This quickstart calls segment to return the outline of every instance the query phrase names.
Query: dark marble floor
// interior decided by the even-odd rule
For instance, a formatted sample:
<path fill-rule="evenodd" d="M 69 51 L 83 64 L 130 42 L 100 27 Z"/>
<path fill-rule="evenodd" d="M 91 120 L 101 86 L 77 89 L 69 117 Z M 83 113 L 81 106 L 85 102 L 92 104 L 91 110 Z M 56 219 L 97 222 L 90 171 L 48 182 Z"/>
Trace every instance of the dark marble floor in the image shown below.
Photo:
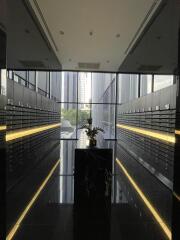
<path fill-rule="evenodd" d="M 7 193 L 7 232 L 10 231 L 25 208 L 36 192 L 40 184 L 47 175 L 49 171 L 52 167 L 55 161 L 49 163 L 51 159 L 57 160 L 58 154 L 61 160 L 60 164 L 56 169 L 44 188 L 22 221 L 12 239 L 17 240 L 32 240 L 36 239 L 51 240 L 79 240 L 83 239 L 106 240 L 130 240 L 134 239 L 159 240 L 168 239 L 157 222 L 155 221 L 150 212 L 139 197 L 122 172 L 118 167 L 114 160 L 113 165 L 112 198 L 112 203 L 110 207 L 103 210 L 97 207 L 96 209 L 83 208 L 78 211 L 73 207 L 74 195 L 74 149 L 77 147 L 83 147 L 83 141 L 73 141 L 65 140 L 60 142 L 46 158 L 45 160 L 40 162 L 29 174 L 19 182 L 17 186 Z M 112 147 L 115 151 L 115 142 L 106 142 L 105 147 Z M 160 192 L 154 192 L 156 199 L 162 193 Z M 149 174 L 146 170 L 144 174 Z"/>

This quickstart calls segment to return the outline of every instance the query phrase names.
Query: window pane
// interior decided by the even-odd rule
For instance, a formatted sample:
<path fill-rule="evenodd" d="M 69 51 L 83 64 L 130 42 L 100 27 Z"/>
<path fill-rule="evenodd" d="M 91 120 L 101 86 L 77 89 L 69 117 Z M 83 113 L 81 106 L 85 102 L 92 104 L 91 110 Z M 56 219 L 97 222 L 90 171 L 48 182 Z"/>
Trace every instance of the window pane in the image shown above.
<path fill-rule="evenodd" d="M 6 69 L 1 69 L 0 74 L 0 86 L 1 84 L 0 89 L 1 90 L 0 93 L 1 94 L 6 96 L 7 90 L 7 77 L 6 73 L 7 75 Z"/>
<path fill-rule="evenodd" d="M 130 74 L 130 99 L 128 100 L 134 100 L 132 99 L 138 98 L 138 82 L 139 76 L 134 74 Z"/>
<path fill-rule="evenodd" d="M 25 80 L 27 79 L 26 75 L 26 71 L 15 71 L 13 72 L 21 78 Z"/>
<path fill-rule="evenodd" d="M 118 103 L 124 103 L 134 99 L 138 97 L 138 80 L 139 76 L 136 74 L 119 74 L 118 77 Z"/>
<path fill-rule="evenodd" d="M 66 139 L 72 138 L 76 138 L 76 128 L 77 120 L 76 122 L 77 116 L 77 105 L 76 103 L 72 104 L 67 104 L 61 103 L 61 129 L 60 127 L 61 133 L 61 138 L 68 138 Z"/>
<path fill-rule="evenodd" d="M 91 95 L 91 88 L 92 84 L 91 81 L 92 73 L 88 72 L 87 73 L 85 72 L 82 72 L 78 73 L 78 102 L 81 103 L 90 103 L 92 98 Z"/>
<path fill-rule="evenodd" d="M 36 90 L 35 89 L 36 79 L 35 80 L 36 74 L 35 76 L 35 71 L 29 71 L 29 88 Z"/>
<path fill-rule="evenodd" d="M 143 96 L 148 94 L 151 93 L 152 89 L 152 75 L 141 75 L 140 78 L 140 96 Z"/>
<path fill-rule="evenodd" d="M 39 88 L 44 91 L 46 90 L 46 72 L 37 72 L 37 76 L 38 88 Z"/>
<path fill-rule="evenodd" d="M 14 80 L 20 84 L 26 86 L 27 84 L 27 75 L 26 71 L 14 71 Z"/>
<path fill-rule="evenodd" d="M 15 82 L 19 82 L 19 79 L 17 75 L 15 73 L 14 76 L 14 80 Z"/>
<path fill-rule="evenodd" d="M 87 119 L 91 118 L 90 117 L 90 115 L 91 105 L 89 104 L 84 103 L 86 104 L 78 104 L 78 127 L 83 126 L 81 125 L 87 124 Z"/>
<path fill-rule="evenodd" d="M 118 103 L 124 103 L 129 101 L 130 91 L 129 93 L 130 87 L 130 75 L 128 74 L 119 74 L 118 77 Z"/>
<path fill-rule="evenodd" d="M 173 75 L 154 75 L 154 91 L 156 91 L 169 86 L 172 85 L 173 85 Z"/>
<path fill-rule="evenodd" d="M 77 125 L 78 129 L 77 133 L 77 138 L 79 139 L 78 143 L 78 147 L 81 148 L 86 148 L 86 145 L 87 147 L 89 140 L 88 142 L 88 138 L 86 134 L 85 129 L 79 129 L 79 128 L 85 124 L 87 124 L 87 119 L 89 119 L 91 115 L 90 111 L 91 107 L 91 105 L 86 103 L 82 104 L 78 104 L 78 121 Z"/>
<path fill-rule="evenodd" d="M 92 124 L 93 126 L 102 128 L 104 131 L 103 135 L 102 133 L 104 139 L 114 139 L 115 137 L 115 105 L 113 104 L 92 104 Z"/>
<path fill-rule="evenodd" d="M 77 100 L 77 73 L 75 72 L 62 72 L 62 90 L 61 101 L 64 102 L 76 102 Z"/>
<path fill-rule="evenodd" d="M 48 72 L 38 71 L 40 72 L 36 72 L 37 77 L 38 91 L 41 94 L 45 96 L 48 96 L 49 94 L 49 72 Z"/>
<path fill-rule="evenodd" d="M 55 100 L 56 98 L 56 92 L 57 78 L 57 73 L 56 72 L 52 72 L 50 73 L 51 85 L 51 89 L 50 87 L 51 91 L 51 98 Z"/>
<path fill-rule="evenodd" d="M 61 141 L 60 142 L 60 149 L 61 147 L 60 154 L 61 163 L 60 166 L 60 175 L 73 175 L 74 174 L 74 170 L 75 148 L 77 148 L 77 144 L 76 140 L 69 141 L 65 141 L 63 140 Z M 68 188 L 73 188 L 74 184 L 69 183 L 70 179 L 68 181 L 66 176 L 65 179 L 61 179 L 60 183 L 62 187 L 60 187 L 60 197 L 61 201 L 60 203 L 66 200 L 64 203 L 67 203 L 67 199 L 69 202 L 69 195 L 71 191 L 68 191 L 68 195 L 64 193 L 67 193 L 66 189 L 64 189 L 64 187 Z M 74 196 L 72 191 L 72 198 Z M 63 184 L 64 185 L 66 186 L 63 187 Z M 71 178 L 73 177 L 68 176 Z"/>
<path fill-rule="evenodd" d="M 56 97 L 57 101 L 60 101 L 61 99 L 61 93 L 62 79 L 62 73 L 61 72 L 57 72 L 57 76 L 56 87 Z"/>
<path fill-rule="evenodd" d="M 116 99 L 116 74 L 106 73 L 92 73 L 92 103 L 115 103 Z"/>
<path fill-rule="evenodd" d="M 47 94 L 48 95 L 45 95 L 49 97 L 50 91 L 49 93 L 50 87 L 50 75 L 48 71 L 46 74 L 46 90 L 45 90 Z"/>
<path fill-rule="evenodd" d="M 8 72 L 8 78 L 12 80 L 13 80 L 13 72 L 14 71 L 10 70 Z"/>

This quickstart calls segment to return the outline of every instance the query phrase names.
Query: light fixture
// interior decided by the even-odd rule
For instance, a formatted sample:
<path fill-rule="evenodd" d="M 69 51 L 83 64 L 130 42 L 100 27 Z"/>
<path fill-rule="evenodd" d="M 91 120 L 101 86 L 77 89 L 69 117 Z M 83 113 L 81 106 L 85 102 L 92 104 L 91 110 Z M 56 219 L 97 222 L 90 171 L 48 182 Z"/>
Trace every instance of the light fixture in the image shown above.
<path fill-rule="evenodd" d="M 0 131 L 3 131 L 7 129 L 6 125 L 0 125 Z"/>
<path fill-rule="evenodd" d="M 14 236 L 20 226 L 20 225 L 25 217 L 26 217 L 27 214 L 30 210 L 36 200 L 39 196 L 42 191 L 46 185 L 48 181 L 51 177 L 54 172 L 59 164 L 60 164 L 60 159 L 59 159 L 52 168 L 47 176 L 38 189 L 32 198 L 23 211 L 17 221 L 14 225 L 12 229 L 10 231 L 6 238 L 6 240 L 10 240 L 13 239 Z"/>
<path fill-rule="evenodd" d="M 123 124 L 117 124 L 116 126 L 119 128 L 125 129 L 129 131 L 136 132 L 134 133 L 145 135 L 145 136 L 154 138 L 165 141 L 173 143 L 175 143 L 175 139 L 176 141 L 174 134 L 168 134 L 157 132 L 158 131 L 149 130 L 142 128 L 131 126 Z"/>
<path fill-rule="evenodd" d="M 93 35 L 93 31 L 91 30 L 89 33 L 90 37 L 91 36 Z"/>
<path fill-rule="evenodd" d="M 64 35 L 64 31 L 62 30 L 61 30 L 58 32 L 62 35 Z"/>
<path fill-rule="evenodd" d="M 175 134 L 177 135 L 180 135 L 180 130 L 175 130 Z"/>
<path fill-rule="evenodd" d="M 30 30 L 26 28 L 25 31 L 26 34 L 30 34 Z"/>
<path fill-rule="evenodd" d="M 46 130 L 53 129 L 51 128 L 56 128 L 61 126 L 61 123 L 55 123 L 57 124 L 44 125 L 40 126 L 27 129 L 20 130 L 16 130 L 9 132 L 6 133 L 6 142 L 14 140 L 20 138 L 24 137 L 38 133 L 42 132 Z"/>
<path fill-rule="evenodd" d="M 154 207 L 152 204 L 142 191 L 134 180 L 130 175 L 127 170 L 122 163 L 117 157 L 116 160 L 116 161 L 120 168 L 123 172 L 129 181 L 140 197 L 141 199 L 149 210 L 153 216 L 164 232 L 168 238 L 170 240 L 172 239 L 172 235 L 171 231 L 162 218 L 158 212 Z"/>
<path fill-rule="evenodd" d="M 180 196 L 175 192 L 173 192 L 173 194 L 176 198 L 179 202 L 180 200 Z"/>

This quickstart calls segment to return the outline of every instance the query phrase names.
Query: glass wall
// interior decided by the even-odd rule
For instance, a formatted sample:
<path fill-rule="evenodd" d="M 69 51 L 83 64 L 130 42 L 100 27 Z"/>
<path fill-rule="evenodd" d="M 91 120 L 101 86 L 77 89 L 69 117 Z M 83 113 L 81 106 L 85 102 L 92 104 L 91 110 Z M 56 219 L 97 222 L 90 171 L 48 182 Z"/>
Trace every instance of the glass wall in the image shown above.
<path fill-rule="evenodd" d="M 134 99 L 138 97 L 139 81 L 139 75 L 135 74 L 118 74 L 118 103 L 124 103 Z"/>
<path fill-rule="evenodd" d="M 152 92 L 152 75 L 146 75 L 144 74 L 140 76 L 140 96 L 143 96 L 148 94 Z"/>
<path fill-rule="evenodd" d="M 18 71 L 8 70 L 8 78 L 17 82 L 22 85 L 28 87 L 33 90 L 36 90 L 41 94 L 47 97 L 49 97 L 57 101 L 63 102 L 94 103 L 107 103 L 116 104 L 116 73 L 105 73 L 83 72 L 74 72 L 42 71 Z M 117 86 L 118 86 L 117 92 L 118 94 L 117 99 L 117 103 L 124 103 L 158 90 L 173 85 L 174 81 L 174 76 L 172 75 L 134 74 L 123 74 L 119 73 L 118 76 Z"/>
<path fill-rule="evenodd" d="M 173 85 L 173 79 L 174 79 L 173 75 L 154 75 L 154 91 L 156 91 L 162 89 L 171 85 Z"/>
<path fill-rule="evenodd" d="M 61 93 L 62 91 L 61 98 L 61 102 L 76 102 L 77 100 L 77 72 L 62 72 L 62 81 L 61 86 L 62 88 Z"/>
<path fill-rule="evenodd" d="M 56 101 L 57 100 L 58 102 L 61 98 L 61 88 L 62 74 L 59 72 L 50 72 L 50 98 Z"/>
<path fill-rule="evenodd" d="M 61 138 L 64 139 L 76 139 L 77 137 L 77 128 L 78 122 L 77 117 L 78 113 L 77 108 L 78 110 L 77 101 L 77 72 L 62 72 L 61 75 L 60 87 L 61 91 L 61 98 L 60 96 L 61 102 Z"/>
<path fill-rule="evenodd" d="M 115 134 L 116 104 L 122 104 L 133 100 L 140 97 L 169 86 L 173 84 L 173 75 L 167 75 L 137 74 L 126 74 L 83 72 L 70 72 L 64 71 L 60 72 L 56 71 L 12 71 L 8 71 L 8 78 L 13 80 L 33 90 L 38 91 L 38 93 L 60 103 L 61 107 L 61 139 L 75 139 L 83 135 L 83 131 L 79 129 L 83 124 L 87 123 L 87 119 L 92 117 L 93 121 L 91 125 L 103 128 L 105 132 L 101 135 L 106 139 L 111 139 L 115 138 Z M 1 79 L 1 92 L 6 92 L 6 87 Z M 1 72 L 1 77 L 3 80 L 3 76 Z"/>
<path fill-rule="evenodd" d="M 174 81 L 174 76 L 172 75 L 163 75 L 143 74 L 118 74 L 118 89 L 117 93 L 118 93 L 117 99 L 117 103 L 121 104 L 124 103 L 128 102 L 132 100 L 151 93 L 152 92 L 157 91 L 166 87 L 173 85 Z"/>
<path fill-rule="evenodd" d="M 49 97 L 50 91 L 50 76 L 49 72 L 37 71 L 36 73 L 36 77 L 38 92 L 43 95 L 47 97 Z"/>
<path fill-rule="evenodd" d="M 102 128 L 104 131 L 103 135 L 102 133 L 104 139 L 114 139 L 115 137 L 115 109 L 116 105 L 112 104 L 92 104 L 92 112 L 93 126 Z"/>
<path fill-rule="evenodd" d="M 6 69 L 1 69 L 0 72 L 0 94 L 6 96 L 7 90 L 7 73 Z"/>
<path fill-rule="evenodd" d="M 28 74 L 29 72 L 28 76 L 28 80 L 29 88 L 33 90 L 37 89 L 36 88 L 36 72 L 34 71 L 29 71 Z"/>
<path fill-rule="evenodd" d="M 81 138 L 83 135 L 84 137 L 83 130 L 78 129 L 83 125 L 87 123 L 87 119 L 92 117 L 93 121 L 91 125 L 100 127 L 104 129 L 103 138 L 115 138 L 115 117 L 116 95 L 116 74 L 104 73 L 78 72 L 62 72 L 61 100 L 62 108 L 62 125 L 67 124 L 74 129 L 74 133 L 64 134 L 63 132 L 62 137 L 65 138 L 68 136 L 68 138 Z M 74 123 L 75 121 L 78 127 L 74 127 Z M 72 106 L 69 108 L 66 106 Z"/>
<path fill-rule="evenodd" d="M 22 85 L 27 86 L 27 71 L 14 71 L 14 81 L 15 81 Z"/>
<path fill-rule="evenodd" d="M 77 138 L 76 133 L 77 135 L 77 104 L 75 103 L 61 103 L 61 122 L 60 135 L 61 139 L 75 139 Z"/>
<path fill-rule="evenodd" d="M 92 73 L 81 72 L 79 73 L 78 74 L 78 102 L 81 103 L 88 103 L 92 102 Z"/>
<path fill-rule="evenodd" d="M 14 81 L 22 85 L 31 89 L 32 90 L 36 91 L 40 94 L 44 96 L 52 99 L 56 101 L 60 101 L 61 99 L 62 72 L 54 71 L 29 71 L 25 71 L 9 70 L 7 74 L 8 78 L 9 79 Z"/>
<path fill-rule="evenodd" d="M 92 73 L 92 102 L 97 103 L 115 103 L 116 101 L 116 74 L 106 73 L 107 74 L 101 73 Z"/>

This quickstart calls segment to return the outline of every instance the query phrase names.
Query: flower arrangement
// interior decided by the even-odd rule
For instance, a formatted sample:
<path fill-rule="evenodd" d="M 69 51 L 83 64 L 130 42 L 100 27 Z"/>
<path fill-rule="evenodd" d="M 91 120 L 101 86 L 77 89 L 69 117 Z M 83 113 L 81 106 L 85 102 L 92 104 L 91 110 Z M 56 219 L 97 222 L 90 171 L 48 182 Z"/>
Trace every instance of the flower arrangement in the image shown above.
<path fill-rule="evenodd" d="M 87 137 L 88 135 L 89 141 L 89 146 L 91 147 L 96 146 L 96 135 L 100 132 L 98 131 L 104 132 L 104 130 L 103 129 L 98 127 L 93 127 L 92 129 L 92 118 L 88 119 L 87 120 L 88 124 L 86 124 L 80 127 L 79 129 L 87 129 L 85 130 Z"/>

